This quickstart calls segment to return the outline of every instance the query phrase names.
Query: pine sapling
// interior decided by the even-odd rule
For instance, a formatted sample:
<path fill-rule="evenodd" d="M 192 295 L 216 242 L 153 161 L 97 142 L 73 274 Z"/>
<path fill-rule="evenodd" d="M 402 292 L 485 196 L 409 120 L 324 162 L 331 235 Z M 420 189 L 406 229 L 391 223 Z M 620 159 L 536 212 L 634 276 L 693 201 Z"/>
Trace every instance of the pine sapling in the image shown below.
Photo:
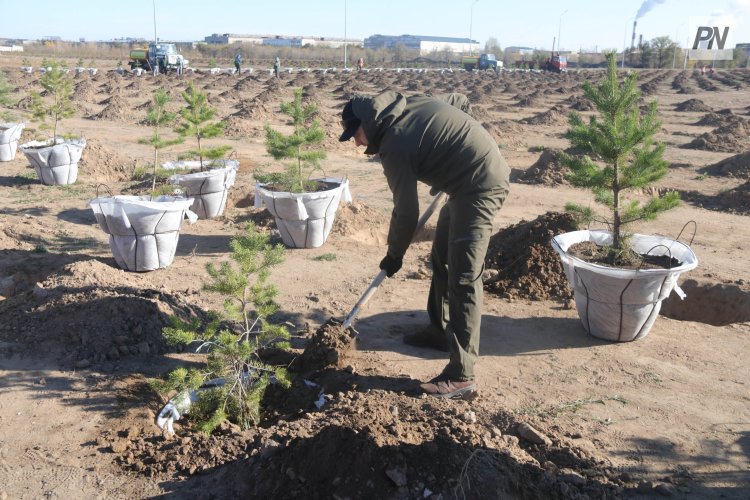
<path fill-rule="evenodd" d="M 204 166 L 204 158 L 211 160 L 217 160 L 223 157 L 231 148 L 230 146 L 219 146 L 212 148 L 203 148 L 202 140 L 222 135 L 224 130 L 224 123 L 219 121 L 212 121 L 216 114 L 216 109 L 209 106 L 206 94 L 196 89 L 192 81 L 190 82 L 187 89 L 181 94 L 186 104 L 184 108 L 179 111 L 182 121 L 175 130 L 183 137 L 192 136 L 197 139 L 197 149 L 189 151 L 189 155 L 199 157 L 201 170 Z"/>
<path fill-rule="evenodd" d="M 31 105 L 33 117 L 43 123 L 42 127 L 47 129 L 46 119 L 50 117 L 53 122 L 52 128 L 53 132 L 52 139 L 56 141 L 58 123 L 74 115 L 74 108 L 72 103 L 73 85 L 72 79 L 57 61 L 48 62 L 47 70 L 40 78 L 40 83 L 46 93 L 45 98 L 39 93 L 33 93 Z"/>
<path fill-rule="evenodd" d="M 643 188 L 664 177 L 668 171 L 668 162 L 663 159 L 665 144 L 654 142 L 654 137 L 661 127 L 657 116 L 657 101 L 650 102 L 647 113 L 643 116 L 638 104 L 640 93 L 636 87 L 637 74 L 631 73 L 622 83 L 618 82 L 616 56 L 610 52 L 607 56 L 608 67 L 605 79 L 596 87 L 584 82 L 583 88 L 586 96 L 593 102 L 599 116 L 592 116 L 587 124 L 577 113 L 571 114 L 569 119 L 570 127 L 566 135 L 574 147 L 587 153 L 581 159 L 562 154 L 561 159 L 571 169 L 567 177 L 574 186 L 588 188 L 594 193 L 596 201 L 610 208 L 610 217 L 600 217 L 591 208 L 572 203 L 566 204 L 566 209 L 576 215 L 580 222 L 586 224 L 593 221 L 607 224 L 611 229 L 613 241 L 608 251 L 608 262 L 613 265 L 631 260 L 632 254 L 628 244 L 627 226 L 637 221 L 655 219 L 659 213 L 673 208 L 679 204 L 679 193 L 670 192 L 661 197 L 653 197 L 643 204 L 636 200 L 626 201 L 623 197 L 623 191 L 635 188 Z"/>
<path fill-rule="evenodd" d="M 187 391 L 197 391 L 198 400 L 189 411 L 203 432 L 210 433 L 226 419 L 245 428 L 258 424 L 260 420 L 260 404 L 264 393 L 272 379 L 284 387 L 290 387 L 290 378 L 285 368 L 269 365 L 263 362 L 260 355 L 263 350 L 272 347 L 285 350 L 289 348 L 289 334 L 284 326 L 270 323 L 268 318 L 279 309 L 274 299 L 278 292 L 275 286 L 268 281 L 271 269 L 282 262 L 284 249 L 282 245 L 272 246 L 269 242 L 269 236 L 261 233 L 250 222 L 244 234 L 234 237 L 230 242 L 232 263 L 226 260 L 217 267 L 212 264 L 206 266 L 212 281 L 204 288 L 226 296 L 222 318 L 215 314 L 202 329 L 197 321 L 185 322 L 173 317 L 173 325 L 162 332 L 170 344 L 198 344 L 197 351 L 209 351 L 205 368 L 179 368 L 171 373 L 165 381 L 156 381 L 152 383 L 159 391 L 167 393 L 176 391 L 183 397 Z M 205 388 L 207 381 L 212 381 L 211 387 Z M 225 326 L 228 320 L 234 328 Z"/>
<path fill-rule="evenodd" d="M 4 75 L 0 73 L 0 108 L 10 108 L 15 104 L 11 96 L 13 89 L 8 83 Z M 13 114 L 4 109 L 0 109 L 0 119 L 9 121 L 13 119 Z"/>
<path fill-rule="evenodd" d="M 163 139 L 161 131 L 163 127 L 166 127 L 173 123 L 177 116 L 176 113 L 170 112 L 166 110 L 166 105 L 170 102 L 170 97 L 164 89 L 157 89 L 154 94 L 153 100 L 146 118 L 147 123 L 153 127 L 153 131 L 151 137 L 138 140 L 140 144 L 150 144 L 154 149 L 153 179 L 152 188 L 152 197 L 156 190 L 156 186 L 158 166 L 158 152 L 162 149 L 183 142 L 183 138 L 167 139 Z"/>
<path fill-rule="evenodd" d="M 255 174 L 256 179 L 262 182 L 271 182 L 279 191 L 298 192 L 313 191 L 317 183 L 309 180 L 311 173 L 317 170 L 321 170 L 320 161 L 326 157 L 325 149 L 320 148 L 326 134 L 317 119 L 317 106 L 312 103 L 303 104 L 302 99 L 302 90 L 296 88 L 293 101 L 281 104 L 281 111 L 290 117 L 294 128 L 293 133 L 287 135 L 275 130 L 268 125 L 265 126 L 267 151 L 275 160 L 293 160 L 286 167 L 286 174 Z"/>

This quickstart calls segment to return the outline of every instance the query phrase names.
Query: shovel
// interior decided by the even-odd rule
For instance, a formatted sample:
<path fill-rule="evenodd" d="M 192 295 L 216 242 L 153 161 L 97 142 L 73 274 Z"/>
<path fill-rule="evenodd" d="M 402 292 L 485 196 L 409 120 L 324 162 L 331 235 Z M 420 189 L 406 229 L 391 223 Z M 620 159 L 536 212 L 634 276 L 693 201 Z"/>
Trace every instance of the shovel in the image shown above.
<path fill-rule="evenodd" d="M 348 329 L 360 311 L 374 294 L 386 276 L 386 270 L 380 270 L 366 290 L 359 299 L 349 314 L 341 325 L 344 330 Z M 443 192 L 439 192 L 418 220 L 414 235 L 416 236 L 443 200 L 445 196 Z"/>

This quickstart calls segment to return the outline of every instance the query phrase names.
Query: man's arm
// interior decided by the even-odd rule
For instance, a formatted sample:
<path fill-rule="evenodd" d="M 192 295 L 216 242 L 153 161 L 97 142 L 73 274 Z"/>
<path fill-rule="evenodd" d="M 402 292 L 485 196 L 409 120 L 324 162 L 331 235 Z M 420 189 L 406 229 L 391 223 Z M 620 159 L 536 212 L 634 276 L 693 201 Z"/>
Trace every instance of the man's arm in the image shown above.
<path fill-rule="evenodd" d="M 407 154 L 389 153 L 380 155 L 386 178 L 393 195 L 393 201 L 394 205 L 391 218 L 388 236 L 388 253 L 394 257 L 402 257 L 405 253 L 411 242 L 417 223 L 419 215 L 419 205 L 416 176 L 411 166 L 411 162 Z"/>

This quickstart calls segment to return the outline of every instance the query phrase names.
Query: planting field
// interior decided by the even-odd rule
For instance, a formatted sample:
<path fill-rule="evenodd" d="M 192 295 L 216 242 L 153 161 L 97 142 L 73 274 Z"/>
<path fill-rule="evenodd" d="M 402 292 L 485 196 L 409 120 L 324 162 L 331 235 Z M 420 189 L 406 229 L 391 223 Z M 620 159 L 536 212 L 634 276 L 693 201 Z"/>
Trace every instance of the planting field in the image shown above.
<path fill-rule="evenodd" d="M 564 203 L 594 204 L 593 194 L 570 186 L 554 153 L 571 146 L 564 136 L 569 112 L 592 114 L 580 84 L 601 80 L 602 70 L 564 73 L 431 71 L 310 72 L 230 74 L 187 73 L 184 77 L 117 74 L 112 63 L 95 74 L 74 76 L 75 117 L 64 120 L 58 129 L 87 138 L 75 185 L 42 186 L 20 150 L 13 161 L 0 163 L 0 498 L 138 498 L 164 495 L 179 498 L 643 498 L 667 496 L 699 499 L 750 498 L 750 262 L 750 72 L 724 69 L 713 75 L 667 70 L 638 72 L 644 103 L 656 98 L 670 172 L 653 190 L 681 192 L 682 206 L 635 230 L 691 240 L 699 266 L 680 279 L 685 301 L 672 294 L 648 337 L 631 343 L 610 343 L 585 335 L 549 238 L 569 228 Z M 341 107 L 352 95 L 394 90 L 408 94 L 462 92 L 470 98 L 473 116 L 489 130 L 512 168 L 511 192 L 499 214 L 489 252 L 478 378 L 479 397 L 472 402 L 432 400 L 420 395 L 418 384 L 438 374 L 447 360 L 443 353 L 404 345 L 401 337 L 427 323 L 431 222 L 406 254 L 402 271 L 384 282 L 356 322 L 356 347 L 336 366 L 308 373 L 297 375 L 290 390 L 270 387 L 260 427 L 248 430 L 225 424 L 212 436 L 199 434 L 186 418 L 175 422 L 176 438 L 166 440 L 153 421 L 166 400 L 147 384 L 182 362 L 198 363 L 204 355 L 171 349 L 160 335 L 169 315 L 220 310 L 223 297 L 201 289 L 208 277 L 204 265 L 228 259 L 230 239 L 250 220 L 280 241 L 268 211 L 254 208 L 254 170 L 281 170 L 265 150 L 263 125 L 290 130 L 279 108 L 300 87 L 306 100 L 317 104 L 326 136 L 325 176 L 349 179 L 353 202 L 340 208 L 329 240 L 321 248 L 288 250 L 269 280 L 279 287 L 280 320 L 290 325 L 294 353 L 300 354 L 315 331 L 331 317 L 343 319 L 376 274 L 385 246 L 392 199 L 378 160 L 339 140 Z M 154 149 L 138 142 L 152 133 L 145 120 L 155 90 L 163 87 L 172 98 L 166 109 L 178 112 L 189 80 L 204 93 L 226 123 L 226 136 L 205 141 L 209 146 L 227 144 L 241 165 L 223 217 L 183 224 L 174 263 L 156 272 L 133 273 L 120 270 L 87 202 L 108 190 L 115 194 L 147 194 L 151 186 L 148 174 Z M 15 115 L 28 114 L 31 92 L 40 92 L 39 73 L 21 74 L 19 61 L 4 56 L 0 69 L 15 92 Z M 161 150 L 161 161 L 172 161 L 193 146 L 190 142 Z M 36 139 L 39 124 L 29 122 L 20 142 Z M 421 186 L 421 208 L 431 201 L 427 187 Z"/>

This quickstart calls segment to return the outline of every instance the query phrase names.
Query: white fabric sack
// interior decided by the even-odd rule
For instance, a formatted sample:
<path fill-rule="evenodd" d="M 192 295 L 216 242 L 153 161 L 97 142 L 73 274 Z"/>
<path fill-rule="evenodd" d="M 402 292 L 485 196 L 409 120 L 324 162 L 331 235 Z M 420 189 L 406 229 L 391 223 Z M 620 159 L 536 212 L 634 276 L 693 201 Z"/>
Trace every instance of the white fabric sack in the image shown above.
<path fill-rule="evenodd" d="M 211 169 L 229 167 L 234 167 L 237 171 L 239 168 L 239 161 L 230 159 L 219 159 L 215 160 L 204 160 L 202 164 L 199 160 L 165 162 L 161 164 L 161 167 L 167 170 L 191 170 L 198 171 L 203 168 Z"/>
<path fill-rule="evenodd" d="M 698 263 L 697 257 L 686 244 L 666 237 L 636 234 L 632 235 L 632 247 L 638 254 L 669 255 L 681 262 L 680 266 L 670 269 L 645 269 L 637 270 L 613 268 L 584 261 L 566 253 L 572 244 L 591 241 L 599 245 L 612 245 L 612 235 L 607 231 L 574 231 L 553 237 L 552 245 L 561 258 L 566 275 L 573 289 L 578 312 L 585 329 L 595 337 L 616 341 L 632 341 L 646 336 L 657 317 L 663 300 L 668 297 L 673 289 L 683 298 L 685 293 L 676 285 L 681 273 L 695 268 Z"/>
<path fill-rule="evenodd" d="M 78 170 L 78 162 L 82 155 L 86 143 L 85 139 L 71 140 L 58 139 L 54 141 L 33 141 L 20 145 L 21 150 L 34 168 L 39 180 L 46 185 L 64 185 L 76 183 Z"/>
<path fill-rule="evenodd" d="M 110 247 L 117 264 L 125 270 L 140 272 L 153 270 L 166 267 L 173 261 L 179 237 L 179 232 L 183 218 L 187 215 L 190 223 L 196 222 L 197 216 L 188 209 L 194 200 L 190 198 L 177 198 L 166 196 L 160 196 L 154 201 L 150 201 L 149 197 L 127 196 L 114 196 L 93 199 L 88 204 L 94 213 L 98 224 L 110 237 Z"/>
<path fill-rule="evenodd" d="M 4 162 L 14 160 L 18 144 L 22 131 L 25 127 L 25 123 L 0 123 L 0 161 Z"/>
<path fill-rule="evenodd" d="M 274 216 L 278 228 L 286 245 L 295 248 L 315 248 L 321 246 L 326 240 L 332 228 L 336 212 L 342 199 L 351 202 L 348 179 L 323 178 L 325 179 L 311 179 L 339 185 L 331 189 L 324 191 L 305 193 L 276 192 L 265 189 L 261 183 L 256 183 L 256 207 L 266 206 L 270 213 Z"/>
<path fill-rule="evenodd" d="M 200 219 L 210 219 L 221 215 L 225 209 L 229 190 L 234 184 L 237 170 L 237 166 L 231 165 L 226 167 L 206 171 L 187 174 L 177 174 L 170 177 L 169 182 L 174 185 L 178 185 L 184 188 L 187 195 L 195 199 L 190 209 L 197 214 Z"/>

